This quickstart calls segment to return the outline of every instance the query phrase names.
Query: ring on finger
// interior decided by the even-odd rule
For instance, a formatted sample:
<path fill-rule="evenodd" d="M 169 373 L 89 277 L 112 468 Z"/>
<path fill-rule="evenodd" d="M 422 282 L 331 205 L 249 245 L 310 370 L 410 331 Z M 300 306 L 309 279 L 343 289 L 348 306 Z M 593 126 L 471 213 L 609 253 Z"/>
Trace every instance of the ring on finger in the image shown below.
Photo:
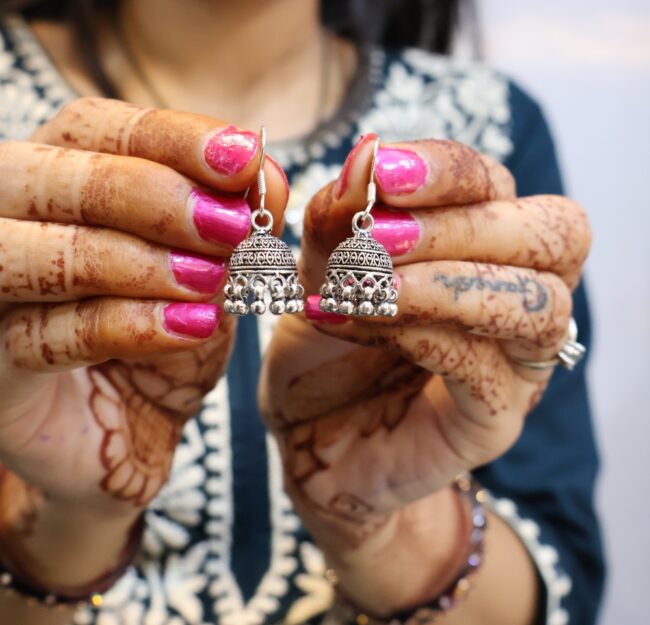
<path fill-rule="evenodd" d="M 510 359 L 518 365 L 534 370 L 543 370 L 553 368 L 558 365 L 570 371 L 583 359 L 586 354 L 586 347 L 577 341 L 578 329 L 575 319 L 571 318 L 569 324 L 567 334 L 567 339 L 558 353 L 554 358 L 548 360 L 534 361 L 513 357 Z"/>

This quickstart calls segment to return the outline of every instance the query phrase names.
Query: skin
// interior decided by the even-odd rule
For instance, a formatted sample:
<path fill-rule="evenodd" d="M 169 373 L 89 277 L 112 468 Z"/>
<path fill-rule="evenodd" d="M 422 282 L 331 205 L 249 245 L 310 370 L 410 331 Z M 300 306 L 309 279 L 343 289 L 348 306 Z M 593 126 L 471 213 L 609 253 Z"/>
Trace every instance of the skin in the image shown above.
<path fill-rule="evenodd" d="M 165 302 L 207 302 L 215 298 L 178 286 L 164 261 L 171 247 L 225 260 L 232 248 L 198 237 L 184 201 L 194 187 L 237 194 L 254 182 L 255 162 L 230 177 L 213 172 L 202 159 L 200 145 L 229 122 L 253 130 L 264 120 L 276 139 L 299 135 L 315 126 L 322 78 L 314 69 L 322 50 L 316 1 L 294 0 L 223 2 L 126 0 L 122 17 L 129 41 L 154 85 L 176 109 L 204 113 L 148 112 L 139 107 L 95 99 L 79 99 L 38 130 L 31 142 L 0 145 L 0 219 L 11 245 L 0 254 L 0 390 L 0 449 L 5 475 L 0 492 L 0 538 L 3 556 L 39 583 L 60 591 L 83 587 L 116 564 L 133 522 L 166 480 L 180 430 L 225 369 L 233 340 L 234 320 L 226 315 L 208 339 L 190 339 L 166 331 L 160 315 Z M 395 319 L 326 324 L 285 315 L 275 331 L 258 389 L 265 422 L 280 442 L 288 491 L 299 514 L 338 573 L 344 593 L 378 616 L 433 599 L 461 568 L 469 514 L 448 486 L 457 474 L 499 457 L 512 445 L 551 375 L 515 366 L 510 358 L 547 359 L 563 342 L 575 287 L 591 241 L 583 210 L 566 197 L 517 198 L 511 176 L 501 166 L 454 142 L 427 141 L 393 146 L 419 155 L 430 172 L 424 185 L 405 194 L 378 193 L 382 204 L 413 214 L 421 231 L 415 247 L 395 258 L 400 312 Z M 441 623 L 532 624 L 538 596 L 535 570 L 518 538 L 494 516 L 485 540 L 488 556 L 467 603 L 441 618 Z M 309 294 L 318 292 L 329 252 L 349 233 L 351 215 L 364 204 L 373 137 L 355 147 L 341 175 L 312 199 L 306 214 L 300 273 Z M 35 30 L 70 83 L 84 96 L 98 93 L 77 62 L 69 31 L 60 26 L 36 23 Z M 100 49 L 124 99 L 145 107 L 153 105 L 106 24 L 100 30 Z M 330 40 L 332 70 L 323 111 L 334 111 L 354 70 L 354 56 L 346 43 Z M 33 625 L 66 623 L 70 615 L 26 606 L 21 600 L 0 594 L 1 619 Z M 267 163 L 268 205 L 280 229 L 288 188 L 281 172 L 271 159 Z M 127 270 L 135 254 L 149 278 Z M 165 24 L 173 24 L 179 37 L 163 37 Z M 297 39 L 291 26 L 298 18 L 302 26 Z M 109 253 L 115 264 L 100 263 Z"/>

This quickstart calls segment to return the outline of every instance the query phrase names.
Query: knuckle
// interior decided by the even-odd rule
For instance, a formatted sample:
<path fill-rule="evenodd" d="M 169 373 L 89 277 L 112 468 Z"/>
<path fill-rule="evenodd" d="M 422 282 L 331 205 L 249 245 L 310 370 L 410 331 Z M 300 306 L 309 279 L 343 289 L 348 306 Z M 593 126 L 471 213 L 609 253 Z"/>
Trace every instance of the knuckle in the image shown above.
<path fill-rule="evenodd" d="M 533 196 L 529 201 L 532 208 L 538 212 L 539 224 L 539 231 L 544 252 L 549 256 L 549 262 L 565 273 L 579 271 L 583 264 L 589 252 L 591 244 L 591 229 L 586 212 L 579 203 L 568 197 L 556 195 Z"/>
<path fill-rule="evenodd" d="M 98 344 L 100 339 L 101 331 L 102 307 L 99 300 L 91 300 L 76 303 L 74 331 L 74 336 L 72 339 L 73 347 L 78 359 L 81 354 L 89 355 L 93 355 L 93 360 L 96 360 L 98 355 Z"/>
<path fill-rule="evenodd" d="M 538 335 L 537 344 L 541 347 L 552 347 L 563 343 L 566 336 L 567 329 L 572 312 L 572 299 L 570 291 L 566 284 L 556 276 L 549 276 L 547 279 L 547 288 L 551 296 L 551 304 L 546 323 L 541 329 Z"/>
<path fill-rule="evenodd" d="M 479 154 L 480 159 L 486 169 L 491 186 L 489 197 L 496 199 L 500 197 L 515 197 L 516 193 L 516 185 L 514 177 L 510 171 L 503 165 L 494 159 L 483 154 Z"/>

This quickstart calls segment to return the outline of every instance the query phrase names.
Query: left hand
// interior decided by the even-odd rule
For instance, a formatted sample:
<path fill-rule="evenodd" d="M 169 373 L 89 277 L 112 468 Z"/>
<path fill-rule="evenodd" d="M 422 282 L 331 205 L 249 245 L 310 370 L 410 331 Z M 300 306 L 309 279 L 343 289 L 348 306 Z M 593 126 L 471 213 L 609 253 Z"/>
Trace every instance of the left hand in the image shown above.
<path fill-rule="evenodd" d="M 377 172 L 379 202 L 390 209 L 375 208 L 375 235 L 393 255 L 398 285 L 399 315 L 392 319 L 330 319 L 317 315 L 312 321 L 286 316 L 278 323 L 265 363 L 260 395 L 265 420 L 278 439 L 284 460 L 287 486 L 297 510 L 330 561 L 343 572 L 343 586 L 363 604 L 379 597 L 394 608 L 433 598 L 429 594 L 458 550 L 459 513 L 448 487 L 458 473 L 488 463 L 504 453 L 517 440 L 526 416 L 542 396 L 552 370 L 534 371 L 515 364 L 511 357 L 542 361 L 554 357 L 564 343 L 572 307 L 571 291 L 577 284 L 590 244 L 590 230 L 584 212 L 574 201 L 558 196 L 516 197 L 513 179 L 504 167 L 456 142 L 430 140 L 381 148 Z M 374 137 L 367 136 L 352 150 L 340 177 L 315 196 L 306 211 L 300 273 L 308 293 L 318 293 L 330 251 L 351 232 L 351 215 L 363 208 Z M 399 569 L 386 563 L 401 562 L 409 584 L 394 583 Z"/>

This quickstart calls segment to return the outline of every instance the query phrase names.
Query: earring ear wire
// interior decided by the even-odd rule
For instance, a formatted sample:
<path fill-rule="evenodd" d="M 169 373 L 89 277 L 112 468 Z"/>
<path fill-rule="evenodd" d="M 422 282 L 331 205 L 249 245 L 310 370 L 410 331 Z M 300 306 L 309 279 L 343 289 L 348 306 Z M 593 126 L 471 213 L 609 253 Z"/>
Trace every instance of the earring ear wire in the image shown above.
<path fill-rule="evenodd" d="M 263 125 L 260 131 L 260 155 L 257 176 L 257 183 L 259 198 L 259 206 L 251 214 L 252 234 L 234 249 L 230 262 L 230 274 L 224 290 L 225 297 L 224 308 L 226 312 L 238 315 L 245 315 L 250 312 L 256 315 L 262 315 L 269 309 L 272 314 L 293 313 L 301 312 L 304 308 L 304 288 L 300 285 L 297 270 L 296 260 L 287 244 L 271 234 L 273 223 L 273 214 L 266 209 L 265 202 L 267 189 L 264 168 L 266 153 L 266 129 Z M 252 302 L 248 302 L 252 294 Z"/>

